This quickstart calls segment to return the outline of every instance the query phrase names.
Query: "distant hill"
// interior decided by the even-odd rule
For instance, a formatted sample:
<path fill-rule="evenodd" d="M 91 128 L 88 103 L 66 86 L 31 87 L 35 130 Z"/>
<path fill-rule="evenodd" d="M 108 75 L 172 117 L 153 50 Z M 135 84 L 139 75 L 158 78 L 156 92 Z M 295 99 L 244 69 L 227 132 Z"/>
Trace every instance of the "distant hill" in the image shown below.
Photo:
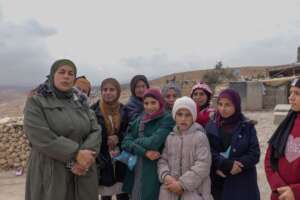
<path fill-rule="evenodd" d="M 8 116 L 17 116 L 22 115 L 23 109 L 26 99 L 28 92 L 32 89 L 31 87 L 15 86 L 0 86 L 0 118 Z M 207 72 L 216 69 L 198 69 L 200 70 L 188 71 L 186 72 L 174 73 L 151 80 L 150 82 L 153 87 L 157 87 L 161 88 L 166 82 L 174 79 L 175 78 L 182 88 L 184 95 L 188 95 L 191 88 L 194 83 L 202 79 L 203 75 Z M 294 64 L 286 64 L 288 65 L 268 66 L 249 66 L 241 67 L 227 68 L 234 70 L 234 72 L 241 80 L 246 79 L 250 79 L 260 77 L 268 77 L 268 71 L 276 69 L 283 69 L 289 67 Z M 130 88 L 129 83 L 125 83 L 127 84 L 122 84 L 121 102 L 126 103 L 130 95 Z M 99 86 L 93 88 L 93 95 L 94 93 L 93 102 L 95 102 L 99 97 Z M 225 87 L 226 85 L 221 85 L 221 87 Z"/>
<path fill-rule="evenodd" d="M 18 116 L 22 115 L 23 109 L 26 99 L 28 92 L 32 88 L 26 87 L 6 86 L 0 86 L 0 118 L 5 117 L 9 117 Z"/>

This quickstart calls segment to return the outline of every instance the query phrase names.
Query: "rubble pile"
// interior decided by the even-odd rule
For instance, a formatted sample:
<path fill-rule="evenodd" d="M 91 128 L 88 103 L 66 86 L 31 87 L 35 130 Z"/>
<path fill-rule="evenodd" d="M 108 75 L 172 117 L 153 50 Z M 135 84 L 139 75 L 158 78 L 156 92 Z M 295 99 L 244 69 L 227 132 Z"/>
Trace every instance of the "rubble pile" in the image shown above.
<path fill-rule="evenodd" d="M 25 134 L 23 130 L 23 119 L 20 117 L 16 118 L 6 118 L 0 119 L 0 170 L 23 169 L 26 167 L 26 163 L 29 155 L 30 150 L 29 143 Z"/>

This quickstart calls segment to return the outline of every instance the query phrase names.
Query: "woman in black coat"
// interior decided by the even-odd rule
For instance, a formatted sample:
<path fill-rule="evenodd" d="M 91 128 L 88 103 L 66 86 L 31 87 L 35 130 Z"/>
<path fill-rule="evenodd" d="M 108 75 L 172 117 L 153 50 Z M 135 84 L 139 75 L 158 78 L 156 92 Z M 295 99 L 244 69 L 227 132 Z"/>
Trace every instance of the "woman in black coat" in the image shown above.
<path fill-rule="evenodd" d="M 98 174 L 99 186 L 99 191 L 102 200 L 111 200 L 113 195 L 116 195 L 117 200 L 127 200 L 129 199 L 127 194 L 122 192 L 122 187 L 125 174 L 127 166 L 122 163 L 118 161 L 113 160 L 113 158 L 119 155 L 121 151 L 121 143 L 125 135 L 128 124 L 128 119 L 127 115 L 125 111 L 125 107 L 119 101 L 121 90 L 120 83 L 119 85 L 118 81 L 112 78 L 108 78 L 103 81 L 101 85 L 101 97 L 100 101 L 95 104 L 91 107 L 95 112 L 99 125 L 101 125 L 102 129 L 102 139 L 100 152 L 97 157 Z"/>

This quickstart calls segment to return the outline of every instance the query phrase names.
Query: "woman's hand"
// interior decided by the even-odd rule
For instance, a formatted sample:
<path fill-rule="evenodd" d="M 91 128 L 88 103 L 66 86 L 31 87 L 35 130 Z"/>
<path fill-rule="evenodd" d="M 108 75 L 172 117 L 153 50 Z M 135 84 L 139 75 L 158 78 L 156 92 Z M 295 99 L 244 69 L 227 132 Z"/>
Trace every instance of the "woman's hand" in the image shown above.
<path fill-rule="evenodd" d="M 295 199 L 292 189 L 288 186 L 282 186 L 284 187 L 277 188 L 277 190 L 279 194 L 279 195 L 278 199 L 281 200 L 295 200 Z"/>
<path fill-rule="evenodd" d="M 226 175 L 220 170 L 216 170 L 216 174 L 222 177 L 222 178 L 226 178 Z"/>
<path fill-rule="evenodd" d="M 230 172 L 233 176 L 234 175 L 238 174 L 242 172 L 242 168 L 244 167 L 242 163 L 238 161 L 234 161 L 233 167 L 232 168 Z"/>
<path fill-rule="evenodd" d="M 146 151 L 145 155 L 148 159 L 153 161 L 154 160 L 158 160 L 156 159 L 160 158 L 160 153 L 158 151 L 154 151 L 151 150 L 147 151 Z"/>
<path fill-rule="evenodd" d="M 89 169 L 87 169 L 83 167 L 79 164 L 77 163 L 75 163 L 72 167 L 71 169 L 72 173 L 78 176 L 80 176 L 85 175 L 88 170 Z"/>
<path fill-rule="evenodd" d="M 89 150 L 79 150 L 76 156 L 76 160 L 80 166 L 81 165 L 83 168 L 88 169 L 93 163 L 94 165 L 95 160 L 96 152 Z"/>
<path fill-rule="evenodd" d="M 109 150 L 111 150 L 115 148 L 119 142 L 119 139 L 117 135 L 110 135 L 112 136 L 108 136 L 107 144 L 109 148 Z"/>

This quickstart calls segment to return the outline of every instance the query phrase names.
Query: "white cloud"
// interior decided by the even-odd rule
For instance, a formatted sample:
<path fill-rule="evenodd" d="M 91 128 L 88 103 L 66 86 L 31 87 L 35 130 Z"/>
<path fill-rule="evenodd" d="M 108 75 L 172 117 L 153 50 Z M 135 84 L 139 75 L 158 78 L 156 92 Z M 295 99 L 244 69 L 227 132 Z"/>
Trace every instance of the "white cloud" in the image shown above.
<path fill-rule="evenodd" d="M 191 70 L 196 68 L 212 66 L 219 60 L 223 60 L 224 65 L 252 65 L 289 63 L 295 61 L 296 48 L 299 44 L 299 10 L 300 4 L 297 0 L 282 1 L 260 0 L 245 1 L 235 0 L 218 1 L 196 0 L 179 1 L 175 0 L 155 1 L 138 0 L 118 1 L 104 1 L 100 0 L 82 1 L 61 0 L 43 1 L 34 0 L 20 1 L 12 0 L 8 1 L 0 0 L 3 12 L 3 17 L 6 21 L 20 28 L 16 30 L 10 29 L 8 35 L 21 30 L 27 30 L 26 34 L 31 36 L 30 29 L 36 25 L 24 24 L 28 20 L 42 27 L 39 31 L 50 31 L 50 35 L 32 37 L 34 42 L 27 44 L 26 48 L 36 48 L 35 44 L 44 51 L 44 63 L 49 63 L 49 57 L 54 59 L 64 57 L 72 59 L 79 67 L 79 73 L 87 75 L 95 83 L 99 83 L 103 78 L 110 76 L 117 77 L 121 82 L 128 81 L 137 72 L 145 73 L 147 76 L 154 77 L 178 71 Z M 15 57 L 25 57 L 19 54 Z M 40 33 L 34 31 L 33 35 Z"/>

